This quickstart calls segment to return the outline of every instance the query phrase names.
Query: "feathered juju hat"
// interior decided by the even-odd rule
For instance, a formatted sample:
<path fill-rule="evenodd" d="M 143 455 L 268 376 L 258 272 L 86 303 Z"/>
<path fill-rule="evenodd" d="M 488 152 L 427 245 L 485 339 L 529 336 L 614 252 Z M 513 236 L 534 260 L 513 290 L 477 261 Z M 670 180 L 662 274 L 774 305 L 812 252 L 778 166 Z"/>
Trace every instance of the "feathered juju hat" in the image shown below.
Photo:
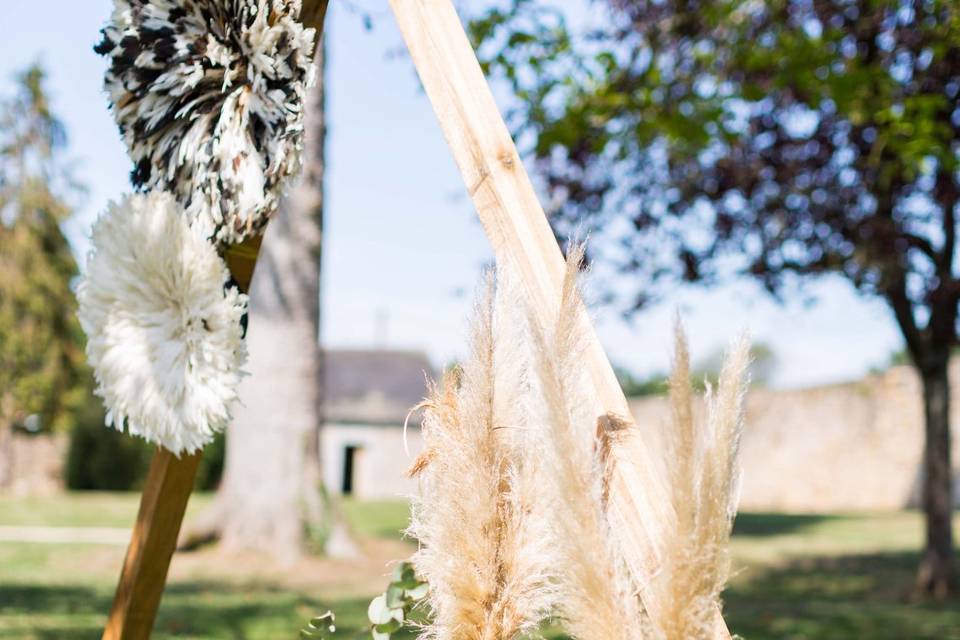
<path fill-rule="evenodd" d="M 119 126 L 135 166 L 130 178 L 144 193 L 129 196 L 110 207 L 93 228 L 93 246 L 78 293 L 80 321 L 88 337 L 87 352 L 98 382 L 97 391 L 108 409 L 107 424 L 162 445 L 175 454 L 196 451 L 227 425 L 246 355 L 243 324 L 247 300 L 235 285 L 219 252 L 263 228 L 278 204 L 284 182 L 301 168 L 303 100 L 313 75 L 312 56 L 315 31 L 299 24 L 300 0 L 115 0 L 112 17 L 95 49 L 111 61 L 104 81 Z"/>
<path fill-rule="evenodd" d="M 220 245 L 238 242 L 261 229 L 276 210 L 284 183 L 301 168 L 304 92 L 313 80 L 312 56 L 316 31 L 299 23 L 301 0 L 116 0 L 111 22 L 102 30 L 103 39 L 95 50 L 111 61 L 105 80 L 115 117 L 135 165 L 131 179 L 137 187 L 167 190 L 174 194 L 199 232 Z"/>
<path fill-rule="evenodd" d="M 98 381 L 97 393 L 108 408 L 107 424 L 163 446 L 175 454 L 196 452 L 227 424 L 246 355 L 242 323 L 248 299 L 230 284 L 230 274 L 214 246 L 191 230 L 173 196 L 163 192 L 130 195 L 109 207 L 93 226 L 92 248 L 78 292 L 80 322 L 88 337 L 87 354 Z"/>

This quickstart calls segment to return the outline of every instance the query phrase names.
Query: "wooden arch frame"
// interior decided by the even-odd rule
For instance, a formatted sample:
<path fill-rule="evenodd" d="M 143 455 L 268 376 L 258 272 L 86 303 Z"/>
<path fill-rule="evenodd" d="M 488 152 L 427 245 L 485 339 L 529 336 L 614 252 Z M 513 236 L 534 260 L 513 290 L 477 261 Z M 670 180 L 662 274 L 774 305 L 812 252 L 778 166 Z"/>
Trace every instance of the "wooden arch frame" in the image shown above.
<path fill-rule="evenodd" d="M 548 327 L 557 314 L 564 271 L 564 259 L 451 0 L 390 0 L 390 5 L 418 73 L 499 263 L 510 262 L 518 270 L 537 322 Z M 103 640 L 141 640 L 150 636 L 201 454 L 179 458 L 159 447 L 152 461 Z M 652 464 L 654 453 L 642 432 L 631 427 L 631 433 L 619 441 L 610 505 L 612 522 L 626 535 L 628 551 L 644 583 L 658 572 L 662 543 L 673 519 L 667 486 Z M 591 327 L 585 363 L 599 405 L 595 409 L 599 421 L 629 421 L 630 409 L 610 363 Z M 251 282 L 262 235 L 226 249 L 225 258 L 235 279 L 245 292 Z M 301 21 L 317 30 L 319 44 L 328 0 L 303 0 Z M 715 637 L 722 640 L 730 637 L 718 611 Z M 641 596 L 648 611 L 657 607 L 645 585 Z"/>

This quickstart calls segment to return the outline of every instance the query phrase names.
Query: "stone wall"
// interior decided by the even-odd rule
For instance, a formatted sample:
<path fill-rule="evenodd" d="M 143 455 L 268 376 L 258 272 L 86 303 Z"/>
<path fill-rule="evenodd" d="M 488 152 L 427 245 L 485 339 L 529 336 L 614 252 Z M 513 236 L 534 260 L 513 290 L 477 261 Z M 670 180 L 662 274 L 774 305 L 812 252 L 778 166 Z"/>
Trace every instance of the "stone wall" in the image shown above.
<path fill-rule="evenodd" d="M 743 479 L 741 508 L 749 510 L 805 511 L 884 510 L 918 505 L 923 441 L 923 412 L 919 379 L 911 367 L 896 367 L 881 375 L 871 376 L 855 383 L 796 390 L 751 390 L 748 396 L 747 419 L 742 445 Z M 658 439 L 668 424 L 669 409 L 665 398 L 644 398 L 631 402 L 638 424 Z M 954 438 L 953 459 L 960 472 L 960 393 L 958 361 L 950 368 L 953 391 L 952 421 Z M 960 482 L 953 493 L 960 506 Z"/>
<path fill-rule="evenodd" d="M 13 434 L 11 439 L 3 444 L 10 447 L 0 458 L 0 464 L 10 465 L 12 482 L 8 487 L 0 487 L 2 491 L 16 495 L 35 494 L 49 494 L 62 490 L 64 483 L 64 465 L 68 443 L 66 435 L 29 435 L 17 432 Z M 6 473 L 0 473 L 0 477 L 5 477 Z"/>
<path fill-rule="evenodd" d="M 742 443 L 743 479 L 741 506 L 745 510 L 804 511 L 890 510 L 918 505 L 923 441 L 923 413 L 919 380 L 911 367 L 896 367 L 881 375 L 875 375 L 853 383 L 795 390 L 753 389 L 748 393 L 746 426 Z M 415 493 L 418 484 L 404 475 L 422 446 L 419 429 L 411 425 L 407 436 L 409 455 L 404 449 L 401 425 L 332 423 L 324 427 L 322 441 L 324 476 L 329 490 L 338 494 L 343 487 L 344 459 L 348 448 L 354 448 L 353 495 L 359 498 L 393 498 Z M 664 431 L 669 425 L 669 407 L 664 397 L 634 399 L 631 404 L 638 425 L 648 433 L 655 447 L 660 447 Z M 960 478 L 960 361 L 951 368 L 953 391 L 954 461 Z M 960 507 L 960 481 L 954 494 Z"/>
<path fill-rule="evenodd" d="M 741 507 L 748 510 L 801 511 L 887 510 L 918 505 L 923 439 L 923 414 L 919 379 L 910 367 L 899 367 L 854 383 L 797 390 L 752 389 L 748 396 L 747 419 L 742 446 L 744 472 Z M 422 446 L 419 428 L 411 425 L 407 436 L 408 454 L 404 447 L 401 425 L 332 423 L 324 426 L 322 441 L 323 472 L 328 489 L 339 494 L 343 484 L 344 458 L 348 447 L 354 447 L 353 494 L 361 498 L 392 498 L 415 493 L 418 484 L 404 475 Z M 29 436 L 18 433 L 13 437 L 13 485 L 5 490 L 20 493 L 48 493 L 62 489 L 67 438 L 60 436 Z M 669 409 L 665 397 L 635 399 L 631 403 L 638 425 L 649 434 L 657 447 L 669 422 Z M 960 364 L 954 362 L 951 371 L 954 399 L 952 410 L 956 477 L 955 499 L 960 507 Z"/>

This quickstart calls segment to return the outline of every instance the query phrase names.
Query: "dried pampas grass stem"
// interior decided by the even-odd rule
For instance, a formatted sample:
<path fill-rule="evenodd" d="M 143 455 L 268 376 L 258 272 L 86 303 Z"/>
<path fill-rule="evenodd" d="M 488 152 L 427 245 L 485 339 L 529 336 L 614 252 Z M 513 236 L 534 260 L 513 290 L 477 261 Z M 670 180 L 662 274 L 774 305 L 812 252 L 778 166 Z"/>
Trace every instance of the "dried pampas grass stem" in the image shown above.
<path fill-rule="evenodd" d="M 656 622 L 665 640 L 694 640 L 715 638 L 721 603 L 720 596 L 729 574 L 728 545 L 737 499 L 739 441 L 743 422 L 743 403 L 749 360 L 749 341 L 745 335 L 738 339 L 728 351 L 715 392 L 709 385 L 705 400 L 707 415 L 704 421 L 695 420 L 687 341 L 678 319 L 676 324 L 674 365 L 670 383 L 672 424 L 667 441 L 667 463 L 676 521 L 673 536 L 668 538 L 663 560 L 664 569 L 655 583 L 660 607 Z"/>
<path fill-rule="evenodd" d="M 558 612 L 568 633 L 581 640 L 636 640 L 643 637 L 643 611 L 638 596 L 620 559 L 605 513 L 605 487 L 608 483 L 607 460 L 603 439 L 597 437 L 596 399 L 591 396 L 581 364 L 584 347 L 582 325 L 585 320 L 576 280 L 583 254 L 580 247 L 570 250 L 556 325 L 545 332 L 534 326 L 535 367 L 541 395 L 540 446 L 545 465 L 544 482 L 551 505 L 555 552 L 557 556 Z"/>
<path fill-rule="evenodd" d="M 430 583 L 428 603 L 434 618 L 422 637 L 446 640 L 508 640 L 526 632 L 535 631 L 549 609 L 547 538 L 537 528 L 545 523 L 531 461 L 518 456 L 508 431 L 498 428 L 512 419 L 517 388 L 504 398 L 498 394 L 497 375 L 507 375 L 520 364 L 499 348 L 494 337 L 493 283 L 476 307 L 470 358 L 459 371 L 447 373 L 422 405 L 424 411 L 423 432 L 426 448 L 411 471 L 422 479 L 422 494 L 414 500 L 409 533 L 422 543 L 414 561 L 418 574 Z"/>

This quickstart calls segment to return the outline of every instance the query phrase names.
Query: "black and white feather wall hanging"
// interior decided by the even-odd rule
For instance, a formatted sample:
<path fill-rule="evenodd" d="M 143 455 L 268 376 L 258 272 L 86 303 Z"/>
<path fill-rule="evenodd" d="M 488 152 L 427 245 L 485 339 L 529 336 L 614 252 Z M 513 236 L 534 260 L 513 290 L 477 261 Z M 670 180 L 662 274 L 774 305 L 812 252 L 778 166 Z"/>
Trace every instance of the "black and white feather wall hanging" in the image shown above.
<path fill-rule="evenodd" d="M 303 140 L 303 105 L 306 90 L 313 80 L 312 54 L 316 32 L 299 23 L 300 0 L 116 0 L 114 12 L 95 51 L 110 58 L 105 83 L 115 117 L 134 164 L 132 179 L 137 188 L 167 190 L 175 196 L 196 229 L 219 245 L 235 243 L 262 229 L 276 209 L 285 182 L 300 171 Z"/>

